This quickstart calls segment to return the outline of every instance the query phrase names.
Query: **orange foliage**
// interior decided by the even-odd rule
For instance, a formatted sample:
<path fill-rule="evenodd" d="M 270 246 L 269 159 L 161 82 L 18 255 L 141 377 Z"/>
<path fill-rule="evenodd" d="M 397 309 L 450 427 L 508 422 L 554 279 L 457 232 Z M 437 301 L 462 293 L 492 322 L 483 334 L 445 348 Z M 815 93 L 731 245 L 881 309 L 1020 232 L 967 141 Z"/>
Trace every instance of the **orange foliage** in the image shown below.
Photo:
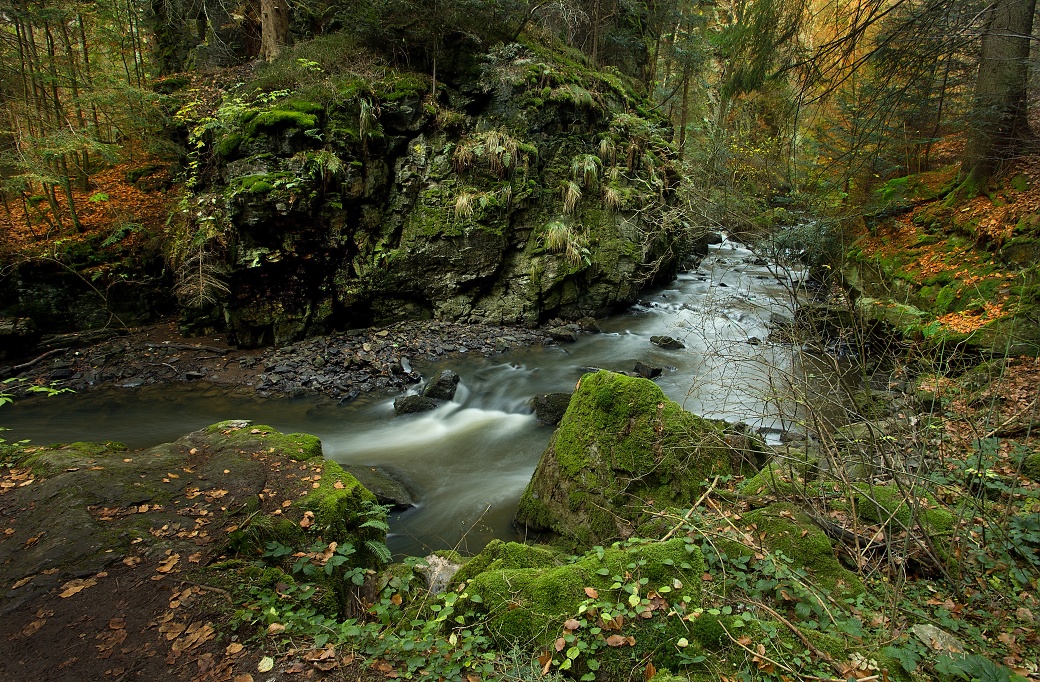
<path fill-rule="evenodd" d="M 165 225 L 176 191 L 166 190 L 171 184 L 168 172 L 163 168 L 149 175 L 139 185 L 157 188 L 149 191 L 127 181 L 127 171 L 146 165 L 146 160 L 134 165 L 122 164 L 91 175 L 91 189 L 87 191 L 74 190 L 77 213 L 84 231 L 81 235 L 72 234 L 72 223 L 64 196 L 58 192 L 59 222 L 54 219 L 47 201 L 41 203 L 39 212 L 31 208 L 27 217 L 23 202 L 14 197 L 7 199 L 9 211 L 0 209 L 0 242 L 6 250 L 15 251 L 45 244 L 61 237 L 81 239 L 90 234 L 110 232 L 122 224 L 131 223 L 143 226 L 147 232 L 156 233 Z M 43 218 L 45 213 L 63 226 L 65 234 L 60 234 L 58 229 Z"/>

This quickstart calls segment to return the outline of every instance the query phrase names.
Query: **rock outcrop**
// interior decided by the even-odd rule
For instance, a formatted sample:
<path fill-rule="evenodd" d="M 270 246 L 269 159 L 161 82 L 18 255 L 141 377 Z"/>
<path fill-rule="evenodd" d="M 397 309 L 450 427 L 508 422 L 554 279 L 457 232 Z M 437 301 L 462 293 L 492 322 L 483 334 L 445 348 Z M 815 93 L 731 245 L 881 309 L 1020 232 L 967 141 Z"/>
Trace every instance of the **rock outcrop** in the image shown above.
<path fill-rule="evenodd" d="M 185 217 L 193 235 L 211 235 L 209 255 L 227 290 L 210 289 L 217 303 L 186 310 L 189 329 L 228 329 L 240 345 L 282 344 L 334 326 L 354 327 L 416 317 L 531 325 L 555 316 L 576 320 L 632 302 L 643 285 L 673 276 L 685 243 L 683 232 L 666 219 L 675 175 L 671 165 L 672 149 L 651 113 L 641 117 L 638 97 L 619 77 L 559 62 L 535 49 L 515 44 L 498 48 L 484 58 L 481 77 L 471 82 L 439 83 L 434 97 L 428 76 L 393 72 L 377 82 L 359 83 L 356 76 L 329 76 L 342 94 L 316 101 L 297 94 L 235 104 L 202 153 L 213 159 L 215 172 L 198 177 Z M 182 272 L 182 294 L 205 286 L 198 269 Z M 185 246 L 180 261 L 206 256 Z"/>

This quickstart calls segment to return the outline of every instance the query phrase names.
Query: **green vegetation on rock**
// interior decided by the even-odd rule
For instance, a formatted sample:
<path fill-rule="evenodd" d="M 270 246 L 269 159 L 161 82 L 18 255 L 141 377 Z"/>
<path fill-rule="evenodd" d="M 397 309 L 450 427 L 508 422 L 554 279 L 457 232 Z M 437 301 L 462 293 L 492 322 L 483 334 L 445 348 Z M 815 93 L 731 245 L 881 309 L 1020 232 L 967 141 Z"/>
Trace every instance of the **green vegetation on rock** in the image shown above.
<path fill-rule="evenodd" d="M 649 508 L 679 507 L 693 502 L 703 482 L 729 469 L 729 453 L 718 426 L 684 411 L 651 381 L 603 371 L 583 376 L 565 414 L 522 497 L 516 515 L 516 522 L 538 532 L 549 531 L 573 546 L 588 547 L 631 534 Z"/>

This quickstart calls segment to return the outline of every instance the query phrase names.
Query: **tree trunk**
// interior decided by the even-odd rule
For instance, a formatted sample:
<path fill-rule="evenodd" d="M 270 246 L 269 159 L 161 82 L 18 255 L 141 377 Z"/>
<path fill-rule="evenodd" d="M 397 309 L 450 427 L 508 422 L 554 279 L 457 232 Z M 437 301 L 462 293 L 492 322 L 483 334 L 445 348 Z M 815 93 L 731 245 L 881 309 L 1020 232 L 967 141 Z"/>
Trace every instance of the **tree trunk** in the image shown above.
<path fill-rule="evenodd" d="M 989 10 L 982 39 L 980 62 L 975 91 L 973 122 L 969 132 L 960 172 L 966 183 L 977 190 L 982 188 L 992 175 L 1032 137 L 1027 118 L 1027 89 L 1030 43 L 1036 0 L 994 0 Z"/>
<path fill-rule="evenodd" d="M 289 25 L 289 8 L 286 0 L 261 0 L 261 53 L 265 60 L 272 61 L 279 55 L 286 42 Z"/>

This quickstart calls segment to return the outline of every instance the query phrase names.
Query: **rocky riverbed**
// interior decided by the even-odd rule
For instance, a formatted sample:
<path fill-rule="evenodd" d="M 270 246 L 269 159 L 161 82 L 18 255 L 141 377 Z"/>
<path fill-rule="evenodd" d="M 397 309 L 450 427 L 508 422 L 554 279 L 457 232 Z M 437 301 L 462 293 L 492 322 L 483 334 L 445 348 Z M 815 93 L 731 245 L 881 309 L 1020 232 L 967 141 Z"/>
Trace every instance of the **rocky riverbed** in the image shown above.
<path fill-rule="evenodd" d="M 345 401 L 372 390 L 403 389 L 422 380 L 411 364 L 476 353 L 487 357 L 515 348 L 572 341 L 581 333 L 597 328 L 591 319 L 573 325 L 557 319 L 538 329 L 432 321 L 407 321 L 384 327 L 344 331 L 311 338 L 280 348 L 240 350 L 220 337 L 183 338 L 170 321 L 103 338 L 67 336 L 52 342 L 65 346 L 47 349 L 45 344 L 37 356 L 0 365 L 0 377 L 21 379 L 20 385 L 9 384 L 9 390 L 19 391 L 30 385 L 49 385 L 81 392 L 102 387 L 131 388 L 177 382 L 205 382 L 265 398 L 317 394 Z"/>

